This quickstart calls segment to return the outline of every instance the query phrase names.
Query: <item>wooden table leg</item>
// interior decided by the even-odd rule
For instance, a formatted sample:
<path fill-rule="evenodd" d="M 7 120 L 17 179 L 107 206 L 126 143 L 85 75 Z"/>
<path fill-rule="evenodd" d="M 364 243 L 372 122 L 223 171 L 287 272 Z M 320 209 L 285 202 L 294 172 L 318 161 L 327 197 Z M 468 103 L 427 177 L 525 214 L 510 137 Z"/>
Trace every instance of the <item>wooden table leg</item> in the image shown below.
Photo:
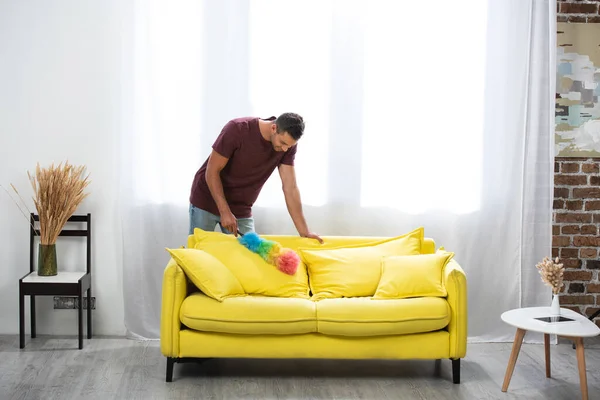
<path fill-rule="evenodd" d="M 502 392 L 506 392 L 508 388 L 514 369 L 523 340 L 524 336 L 526 332 L 524 329 L 518 328 L 516 332 L 515 338 L 513 344 L 511 353 L 505 376 L 504 382 L 502 388 Z"/>
<path fill-rule="evenodd" d="M 576 346 L 576 350 L 578 365 L 579 374 L 581 391 L 583 400 L 588 400 L 588 391 L 586 371 L 585 355 L 584 352 L 583 338 L 579 337 L 580 338 L 573 338 L 575 342 Z"/>
<path fill-rule="evenodd" d="M 544 334 L 544 341 L 545 355 L 546 373 L 546 377 L 549 378 L 551 377 L 551 367 L 550 346 L 550 335 L 548 334 Z"/>

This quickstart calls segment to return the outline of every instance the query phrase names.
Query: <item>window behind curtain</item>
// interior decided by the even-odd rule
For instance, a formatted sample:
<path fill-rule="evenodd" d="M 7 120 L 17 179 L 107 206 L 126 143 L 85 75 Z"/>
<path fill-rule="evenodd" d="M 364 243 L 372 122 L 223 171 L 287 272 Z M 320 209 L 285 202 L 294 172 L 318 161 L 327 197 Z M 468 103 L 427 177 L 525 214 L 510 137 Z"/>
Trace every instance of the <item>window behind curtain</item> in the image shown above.
<path fill-rule="evenodd" d="M 428 7 L 435 5 L 436 12 L 428 13 L 421 18 L 411 18 L 407 16 L 421 15 L 423 4 L 416 2 L 395 2 L 374 0 L 367 3 L 365 8 L 364 93 L 364 124 L 363 129 L 361 205 L 367 207 L 393 207 L 409 213 L 419 213 L 434 209 L 463 213 L 477 210 L 480 204 L 482 156 L 484 59 L 485 55 L 485 1 L 468 1 L 460 6 L 469 10 L 469 18 L 452 17 L 456 12 L 456 2 L 427 2 Z"/>
<path fill-rule="evenodd" d="M 296 162 L 296 172 L 304 205 L 325 207 L 330 201 L 331 179 L 348 181 L 334 190 L 348 192 L 361 207 L 390 207 L 414 214 L 434 209 L 462 213 L 479 209 L 481 186 L 484 49 L 486 18 L 486 1 L 466 0 L 460 9 L 468 9 L 470 17 L 456 11 L 455 3 L 440 0 L 427 3 L 436 10 L 424 16 L 421 2 L 363 1 L 284 1 L 251 0 L 242 7 L 227 3 L 227 13 L 217 16 L 220 25 L 247 19 L 247 35 L 234 36 L 236 49 L 247 48 L 248 64 L 239 66 L 225 53 L 220 57 L 211 57 L 204 47 L 208 40 L 212 45 L 222 37 L 201 24 L 206 21 L 207 3 L 187 1 L 156 2 L 137 23 L 134 72 L 136 133 L 134 137 L 135 193 L 139 202 L 187 205 L 191 181 L 219 132 L 203 132 L 202 115 L 214 118 L 210 126 L 225 125 L 227 118 L 214 115 L 210 99 L 219 96 L 205 79 L 215 79 L 226 82 L 231 71 L 243 68 L 235 78 L 247 75 L 247 87 L 239 91 L 249 99 L 240 99 L 220 100 L 217 107 L 231 117 L 246 115 L 267 117 L 289 111 L 301 114 L 306 122 L 305 136 L 300 140 Z M 344 134 L 331 136 L 334 109 L 337 115 L 362 113 L 359 139 L 344 140 Z M 279 175 L 276 170 L 265 186 L 255 205 L 259 207 L 285 207 Z M 363 73 L 349 75 L 357 82 L 342 82 L 347 92 L 341 93 L 332 81 L 347 69 Z M 343 110 L 344 99 L 356 84 L 363 89 L 352 102 L 355 109 Z M 203 71 L 208 65 L 212 74 L 223 74 L 207 78 Z M 226 17 L 231 12 L 246 13 L 230 19 Z M 347 170 L 360 171 L 349 178 L 344 175 Z M 337 151 L 351 156 L 331 158 Z M 350 16 L 357 21 L 344 24 Z M 346 42 L 349 35 L 356 44 Z"/>
<path fill-rule="evenodd" d="M 306 125 L 305 134 L 299 142 L 295 169 L 304 205 L 321 206 L 327 202 L 327 173 L 329 145 L 329 124 L 331 83 L 331 1 L 313 1 L 301 2 L 252 0 L 250 4 L 250 23 L 249 42 L 250 72 L 249 76 L 250 96 L 253 114 L 261 117 L 276 116 L 284 112 L 295 112 L 303 117 Z M 267 207 L 285 206 L 279 174 L 276 170 L 263 189 L 255 205 Z"/>

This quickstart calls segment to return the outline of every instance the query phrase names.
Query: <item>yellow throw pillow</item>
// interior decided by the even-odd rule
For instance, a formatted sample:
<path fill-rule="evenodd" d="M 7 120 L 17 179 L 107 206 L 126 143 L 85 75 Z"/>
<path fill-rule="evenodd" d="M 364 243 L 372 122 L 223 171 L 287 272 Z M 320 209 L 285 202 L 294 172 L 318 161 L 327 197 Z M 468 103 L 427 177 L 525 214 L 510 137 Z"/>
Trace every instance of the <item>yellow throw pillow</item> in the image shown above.
<path fill-rule="evenodd" d="M 381 275 L 381 257 L 391 255 L 417 255 L 421 253 L 421 248 L 424 237 L 424 230 L 422 227 L 401 236 L 363 245 L 351 246 L 329 249 L 299 249 L 299 255 L 307 266 L 311 290 L 315 301 L 327 298 L 356 297 L 373 296 L 377 288 Z"/>
<path fill-rule="evenodd" d="M 410 256 L 389 256 L 382 259 L 381 265 L 382 273 L 381 278 L 373 299 L 398 299 L 416 297 L 444 297 L 448 294 L 443 283 L 442 275 L 445 266 L 453 257 L 455 253 L 440 251 L 434 254 L 426 254 Z"/>
<path fill-rule="evenodd" d="M 193 249 L 196 243 L 196 239 L 194 235 L 192 234 L 193 235 L 188 235 L 187 242 L 187 248 Z"/>
<path fill-rule="evenodd" d="M 195 286 L 208 296 L 216 300 L 221 301 L 229 297 L 242 296 L 246 294 L 241 284 L 226 266 L 216 258 L 210 254 L 201 250 L 191 249 L 167 249 L 167 250 L 182 269 Z"/>
<path fill-rule="evenodd" d="M 218 232 L 210 232 L 195 228 L 194 235 L 196 241 L 195 248 L 203 250 L 220 260 L 233 274 L 238 280 L 247 294 L 281 297 L 309 298 L 308 277 L 305 264 L 300 263 L 295 275 L 288 275 L 278 270 L 276 266 L 269 264 L 257 254 L 252 252 L 238 242 L 236 237 Z"/>

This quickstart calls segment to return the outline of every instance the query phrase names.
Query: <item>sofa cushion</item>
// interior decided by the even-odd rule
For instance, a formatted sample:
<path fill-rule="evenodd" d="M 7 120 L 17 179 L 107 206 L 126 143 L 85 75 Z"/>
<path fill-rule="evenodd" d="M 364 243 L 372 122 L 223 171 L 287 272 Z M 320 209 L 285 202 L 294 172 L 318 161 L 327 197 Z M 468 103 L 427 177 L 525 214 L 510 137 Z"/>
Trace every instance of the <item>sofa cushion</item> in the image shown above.
<path fill-rule="evenodd" d="M 280 271 L 274 266 L 268 263 L 257 254 L 252 252 L 238 242 L 236 237 L 218 232 L 209 232 L 196 228 L 194 232 L 194 239 L 189 242 L 194 244 L 194 248 L 203 250 L 220 260 L 233 274 L 238 280 L 247 294 L 252 294 L 269 296 L 307 298 L 309 297 L 308 275 L 304 263 L 300 263 L 295 274 L 290 276 Z"/>
<path fill-rule="evenodd" d="M 455 254 L 451 252 L 439 251 L 435 254 L 428 254 L 408 256 L 391 256 L 383 258 L 381 264 L 382 272 L 380 282 L 373 298 L 374 300 L 383 299 L 399 299 L 413 297 L 444 297 L 448 294 L 443 284 L 442 274 L 445 266 Z"/>
<path fill-rule="evenodd" d="M 243 288 L 237 279 L 225 265 L 213 256 L 201 250 L 193 249 L 167 249 L 167 250 L 195 286 L 207 295 L 216 300 L 221 301 L 228 297 L 245 295 Z"/>
<path fill-rule="evenodd" d="M 180 311 L 181 322 L 189 328 L 201 331 L 237 334 L 299 334 L 316 332 L 316 312 L 315 303 L 306 299 L 257 296 L 232 297 L 219 302 L 201 293 L 194 293 L 186 298 L 183 302 Z"/>
<path fill-rule="evenodd" d="M 299 254 L 307 266 L 309 277 L 310 286 L 313 296 L 313 300 L 320 300 L 325 298 L 358 297 L 370 296 L 374 295 L 381 277 L 381 260 L 383 256 L 398 255 L 416 255 L 421 254 L 421 245 L 423 241 L 424 231 L 422 227 L 404 235 L 386 240 L 363 245 L 330 249 L 299 249 Z"/>
<path fill-rule="evenodd" d="M 321 236 L 324 242 L 323 244 L 313 239 L 305 238 L 295 235 L 260 235 L 265 239 L 275 241 L 287 248 L 297 251 L 300 249 L 329 249 L 347 247 L 353 247 L 362 246 L 379 243 L 390 239 L 390 237 L 358 236 Z M 431 254 L 436 252 L 436 242 L 431 238 L 424 237 L 421 246 L 421 254 Z M 195 243 L 195 239 L 191 240 Z"/>
<path fill-rule="evenodd" d="M 318 332 L 330 335 L 355 336 L 397 335 L 436 331 L 445 328 L 450 320 L 450 308 L 445 298 L 429 297 L 372 301 L 369 297 L 359 298 L 325 299 L 315 303 L 318 317 L 317 326 Z"/>
<path fill-rule="evenodd" d="M 331 248 L 335 248 L 365 245 L 376 242 L 380 242 L 390 238 L 389 237 L 357 236 L 320 236 L 325 241 L 322 244 L 314 239 L 301 237 L 297 235 L 270 235 L 261 235 L 262 238 L 273 241 L 278 242 L 282 247 L 289 248 L 296 251 L 301 248 L 303 249 L 318 248 L 322 249 Z M 431 238 L 424 238 L 422 243 L 421 254 L 433 254 L 436 250 L 436 246 L 435 241 Z M 194 248 L 197 240 L 193 234 L 188 236 L 187 248 Z"/>

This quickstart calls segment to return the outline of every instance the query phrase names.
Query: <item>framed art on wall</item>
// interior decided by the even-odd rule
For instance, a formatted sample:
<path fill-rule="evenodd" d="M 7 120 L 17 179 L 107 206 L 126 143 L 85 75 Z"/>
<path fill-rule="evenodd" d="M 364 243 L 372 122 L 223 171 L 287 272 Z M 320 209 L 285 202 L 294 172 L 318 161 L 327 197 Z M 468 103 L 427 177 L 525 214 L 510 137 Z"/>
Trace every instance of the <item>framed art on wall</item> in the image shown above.
<path fill-rule="evenodd" d="M 555 157 L 600 157 L 600 24 L 574 23 L 557 23 L 557 71 L 556 94 L 555 133 Z"/>

